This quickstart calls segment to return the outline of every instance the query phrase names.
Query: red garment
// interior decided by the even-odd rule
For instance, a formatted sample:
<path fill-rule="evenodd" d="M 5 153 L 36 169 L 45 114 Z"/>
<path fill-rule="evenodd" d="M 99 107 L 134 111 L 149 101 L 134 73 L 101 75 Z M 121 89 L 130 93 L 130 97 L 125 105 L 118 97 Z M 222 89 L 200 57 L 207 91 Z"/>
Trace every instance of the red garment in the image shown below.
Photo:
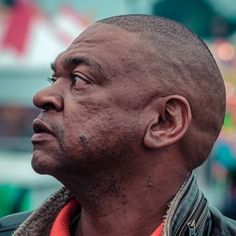
<path fill-rule="evenodd" d="M 17 0 L 14 5 L 12 9 L 11 15 L 9 19 L 9 24 L 6 29 L 5 36 L 4 34 L 2 43 L 4 48 L 10 48 L 14 50 L 20 54 L 18 55 L 22 55 L 25 51 L 29 34 L 32 21 L 35 10 L 35 6 L 30 2 L 26 2 L 22 0 Z"/>
<path fill-rule="evenodd" d="M 80 206 L 78 202 L 74 198 L 68 202 L 59 213 L 54 223 L 53 224 L 50 234 L 50 236 L 70 236 L 70 223 L 73 218 L 80 212 Z"/>
<path fill-rule="evenodd" d="M 50 236 L 70 236 L 70 223 L 73 218 L 80 212 L 80 206 L 76 199 L 72 199 L 67 203 L 59 213 L 52 227 L 50 234 Z M 150 235 L 153 236 L 161 236 L 163 228 L 163 223 L 157 227 L 157 229 Z"/>
<path fill-rule="evenodd" d="M 163 223 L 161 223 L 150 236 L 161 236 L 162 235 L 163 227 Z"/>

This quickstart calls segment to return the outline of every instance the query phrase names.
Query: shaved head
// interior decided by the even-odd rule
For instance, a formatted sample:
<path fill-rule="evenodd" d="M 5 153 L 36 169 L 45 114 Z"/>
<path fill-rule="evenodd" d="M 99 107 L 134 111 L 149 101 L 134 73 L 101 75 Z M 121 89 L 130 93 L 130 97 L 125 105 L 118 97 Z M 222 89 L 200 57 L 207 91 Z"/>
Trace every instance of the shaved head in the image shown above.
<path fill-rule="evenodd" d="M 192 113 L 192 123 L 188 131 L 182 141 L 182 150 L 185 152 L 186 156 L 191 153 L 192 159 L 187 161 L 190 169 L 199 165 L 206 159 L 210 152 L 214 143 L 220 132 L 223 123 L 225 111 L 225 89 L 222 77 L 217 65 L 213 57 L 205 43 L 198 37 L 185 27 L 175 22 L 165 18 L 142 15 L 124 15 L 104 19 L 98 22 L 113 25 L 134 33 L 143 41 L 144 48 L 149 52 L 149 56 L 142 64 L 143 70 L 147 75 L 142 78 L 144 79 L 148 77 L 149 81 L 149 87 L 145 88 L 150 98 L 157 96 L 165 96 L 173 94 L 184 96 L 188 101 L 190 105 Z M 192 152 L 193 149 L 195 153 L 195 158 Z"/>

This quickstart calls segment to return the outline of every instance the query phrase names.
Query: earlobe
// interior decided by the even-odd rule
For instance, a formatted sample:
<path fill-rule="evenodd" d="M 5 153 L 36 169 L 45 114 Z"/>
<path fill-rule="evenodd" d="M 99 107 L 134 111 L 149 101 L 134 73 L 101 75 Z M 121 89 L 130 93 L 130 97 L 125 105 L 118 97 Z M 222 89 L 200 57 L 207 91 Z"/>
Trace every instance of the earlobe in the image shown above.
<path fill-rule="evenodd" d="M 175 143 L 183 137 L 186 132 L 188 128 L 192 118 L 190 106 L 187 100 L 183 96 L 177 95 L 169 95 L 169 96 L 158 98 L 156 102 L 155 101 L 150 104 L 149 116 L 144 137 L 143 142 L 146 147 L 152 149 L 160 148 L 171 145 Z"/>

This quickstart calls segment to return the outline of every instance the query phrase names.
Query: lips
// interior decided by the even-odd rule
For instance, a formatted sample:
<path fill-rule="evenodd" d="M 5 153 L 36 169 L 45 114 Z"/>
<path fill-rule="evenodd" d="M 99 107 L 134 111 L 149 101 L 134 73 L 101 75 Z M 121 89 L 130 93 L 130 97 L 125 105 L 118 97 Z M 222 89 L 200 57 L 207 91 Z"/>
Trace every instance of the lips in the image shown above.
<path fill-rule="evenodd" d="M 33 129 L 35 133 L 44 133 L 53 134 L 53 133 L 49 127 L 42 121 L 38 119 L 35 119 L 33 122 Z"/>
<path fill-rule="evenodd" d="M 35 119 L 33 122 L 33 129 L 35 133 L 32 137 L 31 139 L 32 143 L 39 143 L 45 141 L 47 141 L 51 136 L 55 136 L 54 135 L 52 131 L 48 125 L 43 122 L 43 121 L 39 119 Z"/>

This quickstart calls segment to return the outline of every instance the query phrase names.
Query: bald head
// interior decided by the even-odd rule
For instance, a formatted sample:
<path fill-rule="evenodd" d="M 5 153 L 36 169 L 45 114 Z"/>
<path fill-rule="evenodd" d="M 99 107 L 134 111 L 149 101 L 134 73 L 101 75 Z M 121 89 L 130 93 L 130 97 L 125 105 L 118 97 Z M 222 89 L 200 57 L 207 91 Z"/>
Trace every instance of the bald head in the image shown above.
<path fill-rule="evenodd" d="M 192 114 L 192 122 L 187 133 L 181 142 L 183 151 L 185 152 L 186 156 L 194 151 L 196 155 L 189 162 L 189 167 L 192 168 L 197 166 L 203 162 L 209 154 L 215 141 L 219 134 L 223 123 L 225 111 L 225 90 L 222 77 L 217 65 L 209 50 L 203 41 L 189 30 L 183 26 L 173 21 L 164 18 L 142 15 L 126 15 L 122 16 L 116 16 L 99 21 L 99 23 L 104 23 L 116 26 L 136 34 L 143 42 L 144 46 L 149 53 L 150 57 L 141 65 L 147 73 L 150 79 L 150 89 L 147 90 L 151 98 L 154 96 L 180 95 L 186 98 L 190 105 Z"/>

